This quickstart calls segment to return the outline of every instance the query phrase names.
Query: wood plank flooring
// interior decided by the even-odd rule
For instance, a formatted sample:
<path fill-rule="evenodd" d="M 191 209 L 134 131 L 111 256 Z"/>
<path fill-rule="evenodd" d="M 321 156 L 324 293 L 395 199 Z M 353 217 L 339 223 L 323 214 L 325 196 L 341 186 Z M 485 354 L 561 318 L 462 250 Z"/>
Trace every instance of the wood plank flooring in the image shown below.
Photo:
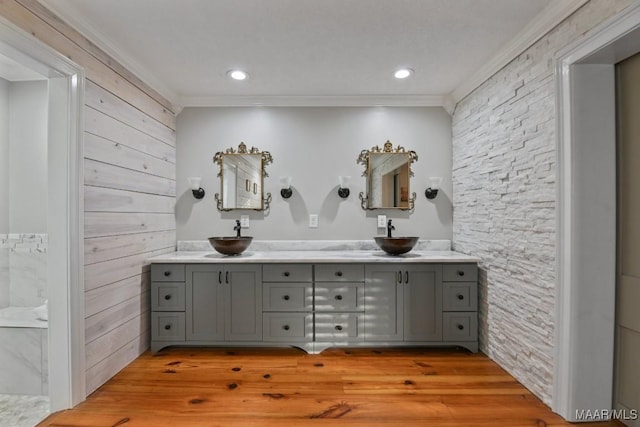
<path fill-rule="evenodd" d="M 158 426 L 299 426 L 312 425 L 345 426 L 409 425 L 416 426 L 474 427 L 569 426 L 564 421 L 485 355 L 454 349 L 329 349 L 318 355 L 309 355 L 298 349 L 246 349 L 177 348 L 166 349 L 155 355 L 145 353 L 101 387 L 74 409 L 52 414 L 39 427 L 70 426 Z M 581 424 L 581 426 L 615 426 L 620 424 L 611 422 Z"/>

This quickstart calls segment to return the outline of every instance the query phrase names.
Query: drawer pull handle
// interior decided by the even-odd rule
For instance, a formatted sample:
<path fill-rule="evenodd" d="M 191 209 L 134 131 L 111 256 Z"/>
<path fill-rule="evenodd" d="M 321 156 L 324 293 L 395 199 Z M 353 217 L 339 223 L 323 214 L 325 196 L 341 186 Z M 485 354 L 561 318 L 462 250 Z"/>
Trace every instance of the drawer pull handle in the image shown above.
<path fill-rule="evenodd" d="M 334 274 L 338 277 L 342 277 L 343 275 L 344 274 L 340 271 L 338 271 Z"/>
<path fill-rule="evenodd" d="M 169 294 L 165 295 L 164 298 L 165 300 L 169 300 L 171 299 L 171 295 Z"/>
<path fill-rule="evenodd" d="M 219 281 L 219 284 L 222 284 L 222 271 L 219 271 L 219 279 L 218 277 Z"/>
<path fill-rule="evenodd" d="M 169 330 L 171 329 L 171 325 L 170 324 L 166 324 L 164 327 L 165 330 Z"/>
<path fill-rule="evenodd" d="M 284 300 L 288 301 L 290 298 L 290 296 L 288 295 L 284 295 L 283 298 Z"/>
<path fill-rule="evenodd" d="M 289 277 L 290 276 L 290 272 L 286 271 L 282 274 L 286 277 Z"/>
<path fill-rule="evenodd" d="M 457 299 L 460 300 L 464 300 L 464 295 L 460 294 L 457 294 Z"/>
<path fill-rule="evenodd" d="M 342 329 L 344 328 L 340 325 L 336 325 L 335 328 L 335 330 L 340 331 L 344 330 Z"/>
<path fill-rule="evenodd" d="M 405 283 L 409 283 L 409 274 L 407 270 L 405 273 Z"/>
<path fill-rule="evenodd" d="M 398 273 L 398 283 L 402 283 L 402 273 L 400 270 Z"/>
<path fill-rule="evenodd" d="M 457 274 L 462 277 L 463 275 L 464 277 L 465 273 L 463 270 L 459 270 L 458 269 Z"/>
<path fill-rule="evenodd" d="M 339 301 L 343 299 L 342 295 L 337 295 L 336 294 L 335 299 Z"/>
<path fill-rule="evenodd" d="M 458 330 L 464 330 L 464 326 L 462 324 L 458 324 L 457 326 Z"/>
<path fill-rule="evenodd" d="M 283 328 L 286 332 L 287 331 L 290 329 L 290 326 L 288 325 L 284 325 Z"/>
<path fill-rule="evenodd" d="M 164 274 L 165 277 L 169 277 L 171 275 L 171 271 L 165 271 Z"/>

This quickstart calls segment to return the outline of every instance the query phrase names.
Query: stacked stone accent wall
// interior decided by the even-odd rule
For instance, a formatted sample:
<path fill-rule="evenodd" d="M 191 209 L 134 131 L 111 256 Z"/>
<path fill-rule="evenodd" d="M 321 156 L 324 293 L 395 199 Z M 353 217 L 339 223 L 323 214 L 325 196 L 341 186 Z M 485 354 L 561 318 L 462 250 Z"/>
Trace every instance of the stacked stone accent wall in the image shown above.
<path fill-rule="evenodd" d="M 453 115 L 453 249 L 480 257 L 480 335 L 481 349 L 545 402 L 551 405 L 553 384 L 556 277 L 556 88 L 554 70 L 557 52 L 630 4 L 632 0 L 592 0 L 481 85 L 458 104 Z"/>

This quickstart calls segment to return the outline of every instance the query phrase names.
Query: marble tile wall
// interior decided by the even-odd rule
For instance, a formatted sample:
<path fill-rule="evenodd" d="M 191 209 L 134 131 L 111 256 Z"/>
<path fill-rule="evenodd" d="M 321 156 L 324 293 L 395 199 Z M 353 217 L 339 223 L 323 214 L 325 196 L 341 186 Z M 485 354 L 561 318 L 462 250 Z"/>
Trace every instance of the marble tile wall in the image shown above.
<path fill-rule="evenodd" d="M 0 368 L 0 394 L 48 395 L 48 371 L 47 367 L 48 361 L 48 330 L 44 328 L 0 328 Z"/>
<path fill-rule="evenodd" d="M 46 279 L 48 234 L 9 233 L 11 234 L 0 234 L 0 307 L 15 306 L 40 306 L 47 298 L 47 283 Z"/>

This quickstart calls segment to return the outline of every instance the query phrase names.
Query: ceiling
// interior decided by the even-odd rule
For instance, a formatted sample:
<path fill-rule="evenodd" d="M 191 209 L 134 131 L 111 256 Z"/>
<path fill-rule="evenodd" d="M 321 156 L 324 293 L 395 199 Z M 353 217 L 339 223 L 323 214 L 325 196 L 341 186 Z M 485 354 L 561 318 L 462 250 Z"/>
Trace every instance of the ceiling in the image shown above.
<path fill-rule="evenodd" d="M 205 105 L 387 104 L 438 105 L 455 102 L 582 4 L 584 0 L 101 0 L 39 0 L 178 106 Z M 241 82 L 228 79 L 227 70 L 241 68 L 249 73 L 249 78 Z M 404 81 L 393 78 L 393 72 L 400 67 L 410 67 L 416 72 Z"/>

